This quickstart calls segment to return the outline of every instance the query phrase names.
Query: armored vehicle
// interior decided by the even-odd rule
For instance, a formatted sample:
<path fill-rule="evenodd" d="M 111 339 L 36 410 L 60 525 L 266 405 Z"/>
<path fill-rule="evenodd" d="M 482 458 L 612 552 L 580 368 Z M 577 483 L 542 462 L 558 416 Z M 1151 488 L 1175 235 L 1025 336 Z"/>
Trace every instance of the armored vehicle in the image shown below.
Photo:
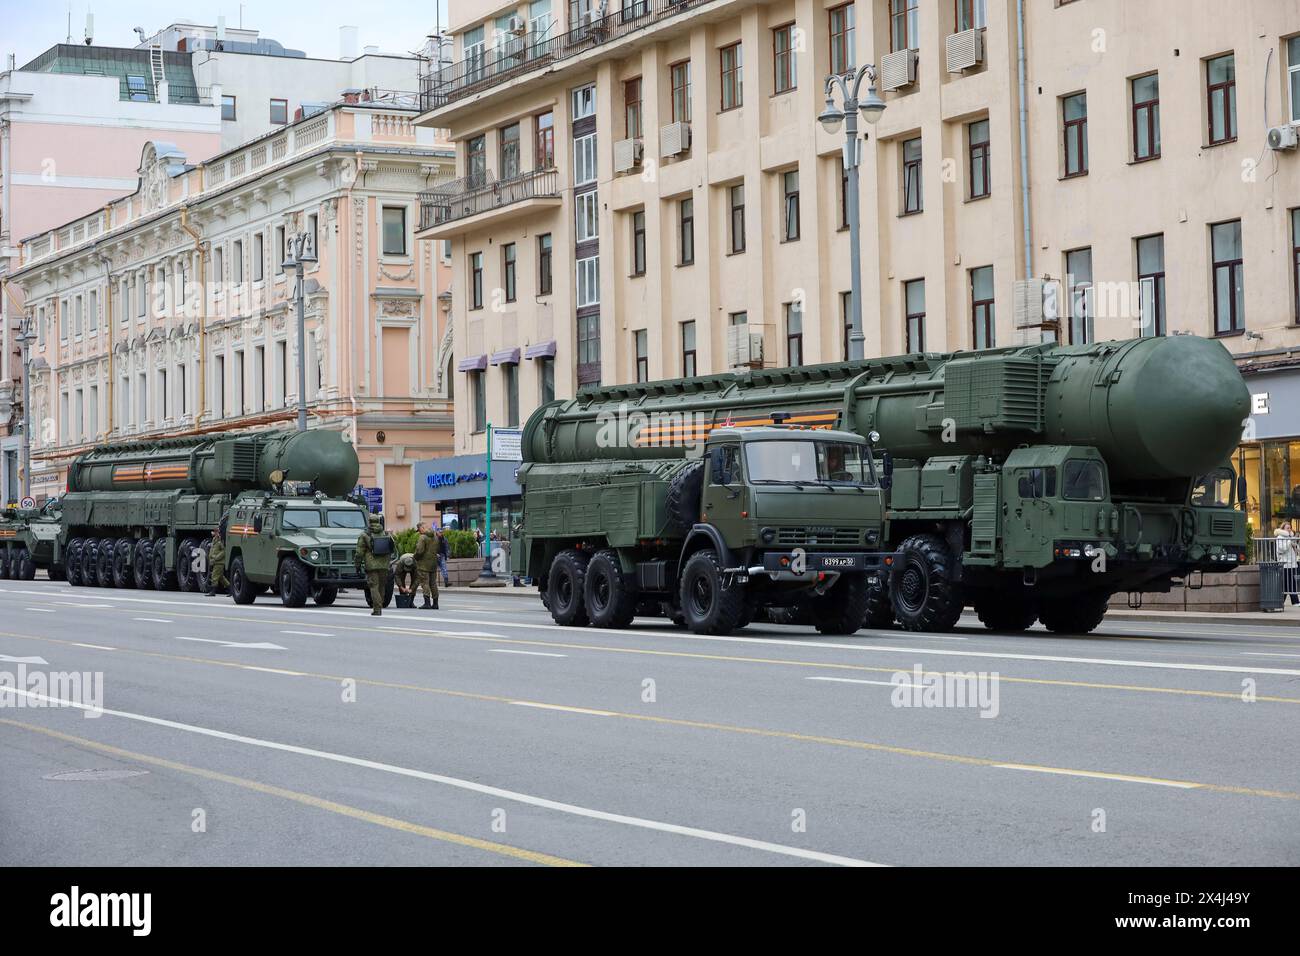
<path fill-rule="evenodd" d="M 46 569 L 52 580 L 61 580 L 63 572 L 62 566 L 54 562 L 55 543 L 60 529 L 59 499 L 51 499 L 40 509 L 6 509 L 0 515 L 0 579 L 33 580 L 38 568 Z"/>
<path fill-rule="evenodd" d="M 358 520 L 362 507 L 341 497 L 354 489 L 360 468 L 354 449 L 337 433 L 323 429 L 304 432 L 285 431 L 162 440 L 102 446 L 78 457 L 70 468 L 55 556 L 73 585 L 195 591 L 203 588 L 210 535 L 228 513 L 242 517 L 224 522 L 230 572 L 241 569 L 241 594 L 248 601 L 274 584 L 287 604 L 301 604 L 305 587 L 321 603 L 332 603 L 339 587 L 356 586 L 351 553 L 358 531 L 346 545 L 327 522 Z M 283 511 L 304 506 L 299 528 L 280 520 Z M 347 518 L 326 513 L 334 508 Z M 307 513 L 320 516 L 314 525 Z"/>
<path fill-rule="evenodd" d="M 1040 620 L 1052 632 L 1089 632 L 1101 622 L 1111 595 L 1167 591 L 1176 580 L 1196 586 L 1200 572 L 1230 570 L 1245 560 L 1245 515 L 1233 507 L 1244 495 L 1225 462 L 1238 443 L 1249 412 L 1249 391 L 1227 351 L 1216 341 L 1180 335 L 1074 346 L 1040 345 L 965 353 L 927 353 L 808 367 L 772 369 L 592 389 L 537 410 L 525 432 L 525 461 L 566 463 L 591 473 L 629 455 L 623 443 L 605 440 L 609 421 L 638 420 L 630 442 L 640 454 L 666 440 L 687 444 L 705 441 L 716 428 L 765 425 L 777 420 L 813 428 L 838 428 L 864 437 L 878 432 L 884 515 L 876 516 L 876 492 L 860 495 L 866 526 L 880 517 L 880 548 L 898 553 L 887 580 L 891 616 L 904 630 L 949 630 L 967 605 L 992 629 L 1021 630 Z M 550 565 L 545 550 L 528 564 L 546 584 Z"/>
<path fill-rule="evenodd" d="M 532 416 L 524 431 L 524 463 L 517 472 L 525 503 L 521 538 L 512 549 L 518 572 L 534 579 L 554 620 L 559 624 L 625 628 L 639 609 L 656 608 L 698 633 L 723 634 L 745 625 L 761 607 L 803 604 L 820 632 L 850 635 L 879 610 L 884 590 L 879 577 L 893 557 L 878 550 L 883 508 L 869 443 L 857 435 L 776 425 L 714 428 L 689 456 L 681 443 L 621 444 L 621 457 L 580 459 L 570 440 L 578 436 L 553 429 L 559 405 L 547 405 Z"/>

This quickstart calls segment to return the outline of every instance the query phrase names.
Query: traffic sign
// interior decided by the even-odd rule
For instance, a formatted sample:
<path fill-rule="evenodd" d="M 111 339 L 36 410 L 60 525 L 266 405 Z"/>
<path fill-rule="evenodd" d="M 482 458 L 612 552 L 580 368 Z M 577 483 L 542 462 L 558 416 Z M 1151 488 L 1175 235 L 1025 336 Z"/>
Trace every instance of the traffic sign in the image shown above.
<path fill-rule="evenodd" d="M 494 428 L 492 432 L 492 446 L 491 455 L 494 460 L 503 461 L 522 461 L 522 429 L 500 429 Z"/>
<path fill-rule="evenodd" d="M 23 509 L 34 509 L 36 505 L 35 499 L 31 496 L 26 496 L 21 499 L 20 506 Z"/>

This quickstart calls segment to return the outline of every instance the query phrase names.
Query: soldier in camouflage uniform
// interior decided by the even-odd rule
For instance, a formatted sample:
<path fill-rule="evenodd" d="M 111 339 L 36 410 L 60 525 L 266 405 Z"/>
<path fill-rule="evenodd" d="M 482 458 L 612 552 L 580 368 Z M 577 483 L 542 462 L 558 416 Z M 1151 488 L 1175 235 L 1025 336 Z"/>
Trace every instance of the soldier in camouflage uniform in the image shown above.
<path fill-rule="evenodd" d="M 208 596 L 214 596 L 226 592 L 229 588 L 229 582 L 226 577 L 226 553 L 221 528 L 213 529 L 212 542 L 207 558 L 209 566 L 209 579 Z"/>
<path fill-rule="evenodd" d="M 394 563 L 395 582 L 398 592 L 404 595 L 409 594 L 413 596 L 417 588 L 417 572 L 414 555 L 408 553 L 403 555 Z"/>
<path fill-rule="evenodd" d="M 373 617 L 382 614 L 390 561 L 394 548 L 393 539 L 384 532 L 382 515 L 374 514 L 370 516 L 368 529 L 359 536 L 356 551 L 357 565 L 365 570 Z"/>
<path fill-rule="evenodd" d="M 417 540 L 414 552 L 414 559 L 418 574 L 419 585 L 424 591 L 424 602 L 421 609 L 438 609 L 439 596 L 437 578 L 442 536 L 435 526 L 425 527 Z"/>

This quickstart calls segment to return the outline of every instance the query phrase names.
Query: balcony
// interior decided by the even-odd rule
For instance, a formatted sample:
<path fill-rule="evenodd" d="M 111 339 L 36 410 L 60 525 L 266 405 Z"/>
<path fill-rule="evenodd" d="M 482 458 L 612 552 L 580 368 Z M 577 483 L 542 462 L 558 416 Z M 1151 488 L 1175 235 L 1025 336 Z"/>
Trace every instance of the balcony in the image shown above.
<path fill-rule="evenodd" d="M 490 170 L 453 181 L 434 190 L 419 194 L 421 210 L 418 237 L 425 239 L 445 239 L 467 232 L 489 221 L 497 222 L 522 216 L 540 208 L 554 207 L 560 204 L 558 172 L 554 167 L 521 173 L 506 179 L 497 180 Z"/>
<path fill-rule="evenodd" d="M 508 79 L 572 58 L 603 45 L 649 28 L 709 3 L 714 0 L 622 0 L 621 8 L 601 17 L 588 13 L 581 22 L 565 33 L 547 36 L 548 31 L 521 30 L 491 50 L 482 50 L 478 54 L 420 75 L 420 105 L 422 112 L 435 110 L 495 86 Z"/>

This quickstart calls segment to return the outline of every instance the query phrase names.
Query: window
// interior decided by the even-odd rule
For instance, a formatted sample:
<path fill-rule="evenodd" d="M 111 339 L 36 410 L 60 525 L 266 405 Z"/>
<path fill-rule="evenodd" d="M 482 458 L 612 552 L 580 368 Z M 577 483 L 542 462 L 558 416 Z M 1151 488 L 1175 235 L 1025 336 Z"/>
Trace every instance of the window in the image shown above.
<path fill-rule="evenodd" d="M 597 192 L 595 190 L 574 195 L 574 203 L 576 223 L 576 242 L 581 243 L 598 239 L 598 213 L 599 209 Z"/>
<path fill-rule="evenodd" d="M 1064 463 L 1062 483 L 1062 494 L 1066 500 L 1101 501 L 1106 498 L 1104 474 L 1101 464 L 1097 461 L 1085 460 L 1071 460 Z"/>
<path fill-rule="evenodd" d="M 671 104 L 671 117 L 673 122 L 680 122 L 689 123 L 691 119 L 691 86 L 690 61 L 684 61 L 670 66 Z"/>
<path fill-rule="evenodd" d="M 694 230 L 693 197 L 688 197 L 681 200 L 678 204 L 679 248 L 679 265 L 690 265 L 694 263 Z"/>
<path fill-rule="evenodd" d="M 1300 123 L 1300 36 L 1291 38 L 1287 41 L 1288 57 L 1288 81 L 1290 108 L 1289 115 L 1292 123 Z"/>
<path fill-rule="evenodd" d="M 906 352 L 910 353 L 921 352 L 925 350 L 924 328 L 926 311 L 924 278 L 904 282 L 905 326 Z"/>
<path fill-rule="evenodd" d="M 520 126 L 518 122 L 499 129 L 499 178 L 505 180 L 517 178 L 521 171 L 520 140 Z"/>
<path fill-rule="evenodd" d="M 985 119 L 968 124 L 969 175 L 970 179 L 969 195 L 971 199 L 985 198 L 991 194 L 989 121 Z"/>
<path fill-rule="evenodd" d="M 1137 266 L 1140 295 L 1140 336 L 1165 335 L 1165 272 L 1163 235 L 1154 235 L 1136 239 Z"/>
<path fill-rule="evenodd" d="M 384 255 L 393 256 L 406 256 L 407 249 L 406 208 L 399 206 L 385 206 L 382 210 L 382 250 Z"/>
<path fill-rule="evenodd" d="M 470 266 L 470 309 L 481 309 L 483 305 L 483 252 L 476 252 L 471 254 L 469 258 Z"/>
<path fill-rule="evenodd" d="M 578 289 L 577 306 L 581 307 L 598 304 L 600 300 L 599 277 L 599 258 L 594 256 L 578 260 L 576 264 Z"/>
<path fill-rule="evenodd" d="M 743 74 L 742 47 L 739 42 L 720 49 L 721 99 L 720 110 L 725 111 L 743 105 Z"/>
<path fill-rule="evenodd" d="M 222 95 L 221 119 L 224 121 L 235 121 L 237 116 L 236 109 L 236 97 L 232 95 Z"/>
<path fill-rule="evenodd" d="M 730 444 L 715 447 L 711 450 L 709 471 L 710 475 L 710 485 L 724 487 L 740 481 L 741 476 L 740 447 L 734 444 Z"/>
<path fill-rule="evenodd" d="M 1236 140 L 1237 126 L 1235 68 L 1235 55 L 1229 54 L 1206 61 L 1207 97 L 1209 128 L 1209 145 L 1215 145 Z"/>
<path fill-rule="evenodd" d="M 773 89 L 776 94 L 782 93 L 795 89 L 797 82 L 796 54 L 794 47 L 794 23 L 773 29 L 774 84 Z"/>
<path fill-rule="evenodd" d="M 319 254 L 318 241 L 318 217 L 316 213 L 307 214 L 307 226 L 306 230 L 308 247 L 313 256 Z"/>
<path fill-rule="evenodd" d="M 923 210 L 921 171 L 922 173 L 922 140 L 918 137 L 901 143 L 903 196 L 902 211 L 904 215 L 918 213 Z"/>
<path fill-rule="evenodd" d="M 285 125 L 288 121 L 288 101 L 284 99 L 271 98 L 270 103 L 270 113 L 269 120 L 271 124 L 278 125 Z"/>
<path fill-rule="evenodd" d="M 596 134 L 592 133 L 580 137 L 576 137 L 574 141 L 574 185 L 578 186 L 596 182 L 597 172 L 596 147 Z"/>
<path fill-rule="evenodd" d="M 1160 157 L 1160 125 L 1159 80 L 1157 73 L 1142 77 L 1136 78 L 1131 82 L 1133 159 L 1137 162 Z"/>
<path fill-rule="evenodd" d="M 144 76 L 128 74 L 126 78 L 127 95 L 130 101 L 139 102 L 149 102 L 153 99 L 149 89 L 148 79 Z M 230 118 L 233 119 L 233 97 L 223 97 L 223 114 L 221 118 L 225 119 L 224 100 L 230 99 L 232 114 Z"/>
<path fill-rule="evenodd" d="M 1300 208 L 1291 210 L 1292 256 L 1292 266 L 1295 301 L 1295 321 L 1300 324 Z"/>
<path fill-rule="evenodd" d="M 142 319 L 146 316 L 148 293 L 148 286 L 144 271 L 136 273 L 137 301 L 137 318 Z M 220 265 L 220 250 L 218 250 L 218 262 Z"/>
<path fill-rule="evenodd" d="M 274 270 L 276 274 L 283 274 L 284 270 L 283 264 L 286 259 L 286 230 L 284 226 L 277 226 L 275 229 L 276 260 L 274 264 Z"/>
<path fill-rule="evenodd" d="M 849 360 L 852 354 L 851 342 L 852 338 L 852 291 L 844 291 L 839 294 L 841 320 L 843 328 L 842 343 L 844 360 Z"/>
<path fill-rule="evenodd" d="M 1087 111 L 1086 92 L 1067 96 L 1062 99 L 1064 146 L 1064 177 L 1085 175 L 1088 170 Z"/>
<path fill-rule="evenodd" d="M 732 327 L 748 326 L 747 312 L 745 311 L 729 312 L 729 325 Z"/>
<path fill-rule="evenodd" d="M 744 252 L 746 247 L 745 242 L 745 225 L 744 184 L 740 184 L 729 187 L 728 192 L 730 211 L 730 251 L 734 254 Z"/>
<path fill-rule="evenodd" d="M 624 102 L 625 136 L 629 139 L 642 139 L 642 79 L 638 77 L 624 82 Z"/>
<path fill-rule="evenodd" d="M 549 111 L 536 116 L 534 122 L 535 162 L 535 169 L 548 169 L 555 167 L 555 141 L 554 118 L 553 112 Z"/>
<path fill-rule="evenodd" d="M 548 357 L 538 359 L 540 400 L 542 404 L 555 400 L 554 366 L 554 360 Z"/>
<path fill-rule="evenodd" d="M 215 246 L 213 249 L 213 281 L 219 284 L 223 283 L 225 278 L 224 259 L 224 250 L 222 246 Z M 222 290 L 219 287 L 217 291 L 219 294 Z"/>
<path fill-rule="evenodd" d="M 502 245 L 502 255 L 504 298 L 506 303 L 516 302 L 517 292 L 516 270 L 517 248 L 515 242 Z"/>
<path fill-rule="evenodd" d="M 646 226 L 645 211 L 641 210 L 633 213 L 631 218 L 632 234 L 632 276 L 644 276 L 646 272 Z"/>
<path fill-rule="evenodd" d="M 844 167 L 842 160 L 838 162 L 840 171 L 839 202 L 839 229 L 843 230 L 849 227 L 848 217 L 850 206 L 849 190 L 850 186 L 848 169 Z"/>
<path fill-rule="evenodd" d="M 550 232 L 539 236 L 537 240 L 538 248 L 538 295 L 550 295 L 552 291 L 552 238 Z"/>
<path fill-rule="evenodd" d="M 890 27 L 892 50 L 896 51 L 917 48 L 919 39 L 919 0 L 890 0 Z"/>
<path fill-rule="evenodd" d="M 982 29 L 986 27 L 986 0 L 955 0 L 955 18 L 954 29 L 956 33 L 972 29 Z"/>
<path fill-rule="evenodd" d="M 237 284 L 244 282 L 244 271 L 243 240 L 234 240 L 232 247 L 232 281 Z"/>
<path fill-rule="evenodd" d="M 970 270 L 972 310 L 973 345 L 976 350 L 995 347 L 994 273 L 992 265 Z"/>
<path fill-rule="evenodd" d="M 466 152 L 466 171 L 471 185 L 480 185 L 486 182 L 486 138 L 483 134 L 467 141 Z"/>
<path fill-rule="evenodd" d="M 590 368 L 595 367 L 597 379 L 600 360 L 600 332 L 598 315 L 580 315 L 577 319 L 577 330 L 578 364 Z M 587 377 L 580 376 L 585 384 L 591 374 L 589 371 Z"/>
<path fill-rule="evenodd" d="M 485 30 L 484 26 L 480 25 L 464 33 L 462 40 L 462 50 L 467 69 L 467 75 L 475 79 L 481 77 L 485 58 Z"/>
<path fill-rule="evenodd" d="M 643 329 L 634 331 L 635 382 L 641 383 L 649 381 L 648 364 L 648 330 Z"/>
<path fill-rule="evenodd" d="M 1211 225 L 1211 241 L 1213 260 L 1213 296 L 1216 334 L 1229 334 L 1242 331 L 1244 327 L 1244 273 L 1241 224 L 1240 220 Z"/>
<path fill-rule="evenodd" d="M 264 236 L 260 233 L 255 233 L 253 237 L 253 281 L 262 281 L 264 278 L 265 255 L 264 250 Z"/>
<path fill-rule="evenodd" d="M 790 367 L 798 367 L 804 363 L 803 349 L 802 306 L 798 302 L 784 303 L 784 315 L 786 327 L 786 364 Z"/>
<path fill-rule="evenodd" d="M 854 35 L 855 31 L 855 8 L 852 2 L 828 11 L 830 46 L 830 68 L 832 73 L 840 75 L 854 71 L 855 65 Z"/>
<path fill-rule="evenodd" d="M 519 423 L 519 400 L 518 377 L 518 366 L 512 362 L 501 366 L 503 374 L 506 411 L 506 427 L 516 427 Z"/>
<path fill-rule="evenodd" d="M 473 430 L 476 434 L 486 431 L 487 420 L 486 397 L 486 373 L 482 371 L 472 371 L 470 373 L 473 396 Z"/>
<path fill-rule="evenodd" d="M 596 111 L 595 104 L 595 85 L 591 84 L 574 90 L 571 95 L 571 112 L 573 121 L 594 116 Z"/>
<path fill-rule="evenodd" d="M 682 362 L 682 376 L 688 378 L 697 376 L 696 325 L 694 321 L 681 322 Z"/>
<path fill-rule="evenodd" d="M 800 239 L 800 208 L 799 175 L 797 169 L 781 173 L 784 200 L 783 205 L 783 241 L 794 241 Z"/>
<path fill-rule="evenodd" d="M 1066 252 L 1066 268 L 1068 288 L 1067 307 L 1069 311 L 1069 344 L 1080 345 L 1095 342 L 1095 319 L 1092 254 L 1091 247 Z"/>

